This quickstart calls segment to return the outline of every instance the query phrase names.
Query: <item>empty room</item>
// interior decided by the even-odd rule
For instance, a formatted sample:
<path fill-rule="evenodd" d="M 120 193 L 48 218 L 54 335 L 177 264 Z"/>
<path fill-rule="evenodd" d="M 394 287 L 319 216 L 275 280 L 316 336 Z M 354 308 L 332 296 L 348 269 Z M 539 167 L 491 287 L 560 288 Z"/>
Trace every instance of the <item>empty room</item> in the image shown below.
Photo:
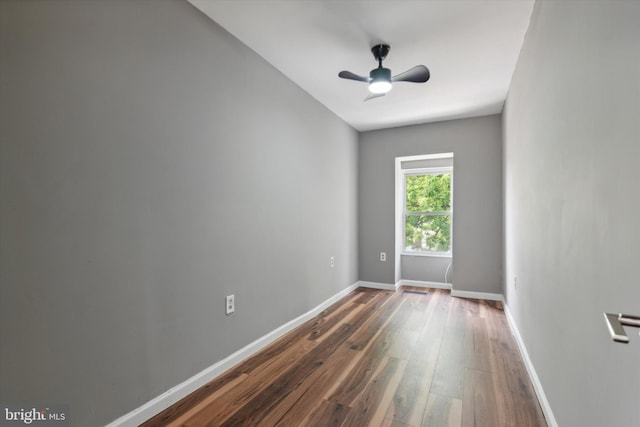
<path fill-rule="evenodd" d="M 123 426 L 478 426 L 628 427 L 640 425 L 640 288 L 638 284 L 640 179 L 640 0 L 0 0 L 0 425 Z"/>

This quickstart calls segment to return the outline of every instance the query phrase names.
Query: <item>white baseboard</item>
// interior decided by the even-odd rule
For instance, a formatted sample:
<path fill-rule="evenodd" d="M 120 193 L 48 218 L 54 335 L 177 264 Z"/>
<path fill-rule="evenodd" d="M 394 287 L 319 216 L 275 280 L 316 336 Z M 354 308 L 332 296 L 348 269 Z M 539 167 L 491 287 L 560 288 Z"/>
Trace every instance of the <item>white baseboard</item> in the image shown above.
<path fill-rule="evenodd" d="M 276 340 L 288 332 L 314 317 L 326 308 L 339 300 L 358 287 L 359 282 L 344 289 L 311 310 L 281 326 L 220 361 L 216 363 L 137 408 L 110 423 L 105 427 L 135 427 L 169 407 L 198 389 Z"/>
<path fill-rule="evenodd" d="M 399 288 L 401 286 L 407 286 L 427 288 L 434 288 L 451 290 L 452 288 L 451 283 L 438 282 L 424 281 L 408 280 L 402 279 L 396 284 L 396 288 Z"/>
<path fill-rule="evenodd" d="M 390 290 L 394 291 L 398 289 L 398 285 L 374 282 L 360 281 L 358 283 L 357 281 L 357 286 L 361 287 L 377 289 L 386 290 Z"/>
<path fill-rule="evenodd" d="M 451 294 L 452 297 L 457 297 L 475 299 L 480 299 L 504 302 L 504 296 L 501 294 L 480 292 L 464 291 L 452 289 Z"/>
<path fill-rule="evenodd" d="M 525 364 L 527 371 L 532 382 L 546 420 L 549 427 L 558 427 L 557 421 L 556 421 L 549 403 L 547 399 L 540 381 L 533 364 L 528 354 L 528 352 L 520 334 L 516 324 L 509 310 L 508 306 L 504 303 L 504 311 L 510 327 L 514 335 Z"/>

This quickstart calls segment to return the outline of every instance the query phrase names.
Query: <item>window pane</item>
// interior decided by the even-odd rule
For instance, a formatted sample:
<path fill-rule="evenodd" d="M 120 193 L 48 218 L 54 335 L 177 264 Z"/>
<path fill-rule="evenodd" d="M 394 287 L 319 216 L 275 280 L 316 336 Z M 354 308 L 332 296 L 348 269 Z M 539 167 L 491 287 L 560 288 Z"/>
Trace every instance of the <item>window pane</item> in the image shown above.
<path fill-rule="evenodd" d="M 406 210 L 410 212 L 436 212 L 449 211 L 451 207 L 451 174 L 443 174 L 433 175 L 406 175 Z"/>
<path fill-rule="evenodd" d="M 451 227 L 451 219 L 450 215 L 406 215 L 405 228 L 405 250 L 411 252 L 446 252 L 450 251 Z"/>

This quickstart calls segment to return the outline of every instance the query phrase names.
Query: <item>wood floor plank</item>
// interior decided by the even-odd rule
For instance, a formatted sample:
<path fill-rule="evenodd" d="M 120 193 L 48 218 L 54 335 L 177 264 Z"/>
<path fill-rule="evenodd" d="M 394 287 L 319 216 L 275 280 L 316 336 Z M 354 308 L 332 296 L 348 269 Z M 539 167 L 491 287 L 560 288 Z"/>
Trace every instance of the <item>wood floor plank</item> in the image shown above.
<path fill-rule="evenodd" d="M 416 427 L 416 426 L 408 424 L 403 423 L 392 419 L 386 418 L 383 422 L 380 427 Z"/>
<path fill-rule="evenodd" d="M 278 359 L 281 354 L 287 351 L 290 347 L 299 345 L 301 340 L 305 339 L 315 331 L 323 322 L 324 317 L 322 313 L 314 319 L 305 323 L 277 340 L 250 358 L 242 362 L 236 369 L 245 373 L 250 374 L 257 369 L 264 369 L 265 365 L 269 364 Z"/>
<path fill-rule="evenodd" d="M 393 397 L 393 394 L 399 382 L 406 367 L 407 361 L 393 358 L 386 358 L 372 377 L 370 382 L 365 386 L 363 390 L 351 406 L 351 410 L 343 425 L 347 427 L 356 426 L 381 425 L 384 421 L 386 410 Z"/>
<path fill-rule="evenodd" d="M 389 290 L 382 290 L 367 288 L 358 288 L 354 291 L 360 294 L 355 302 L 363 304 L 368 304 L 372 299 L 376 298 L 380 298 L 384 299 L 388 298 L 394 294 L 394 292 Z"/>
<path fill-rule="evenodd" d="M 223 395 L 243 382 L 249 376 L 246 374 L 242 374 L 233 380 L 235 381 L 230 382 L 219 388 L 218 388 L 197 404 L 192 407 L 182 415 L 171 422 L 165 423 L 166 427 L 176 427 L 194 424 L 189 420 L 196 416 L 208 406 L 216 400 L 223 396 Z"/>
<path fill-rule="evenodd" d="M 371 378 L 371 377 L 387 354 L 393 334 L 397 332 L 395 328 L 407 317 L 407 312 L 400 312 L 398 315 L 390 317 L 389 321 L 381 325 L 372 338 L 370 344 L 366 346 L 363 350 L 365 354 L 358 365 L 345 378 L 333 394 L 327 397 L 327 400 L 336 402 L 351 406 L 351 404 L 360 393 Z M 397 313 L 401 307 L 403 300 L 398 298 L 389 306 L 393 309 L 392 313 Z"/>
<path fill-rule="evenodd" d="M 432 339 L 441 339 L 448 320 L 450 306 L 452 299 L 447 291 L 440 289 L 436 289 L 431 292 L 429 297 L 430 301 L 427 310 L 430 311 L 422 330 L 420 339 L 412 358 L 420 357 L 419 349 L 423 347 L 428 347 Z"/>
<path fill-rule="evenodd" d="M 428 401 L 422 422 L 418 426 L 431 427 L 461 427 L 462 417 L 462 400 L 453 398 L 446 396 L 442 396 L 435 394 L 429 394 Z"/>
<path fill-rule="evenodd" d="M 462 414 L 462 427 L 500 426 L 503 425 L 499 417 L 494 384 L 491 372 L 477 370 L 466 368 L 465 375 L 464 392 Z"/>
<path fill-rule="evenodd" d="M 352 303 L 348 304 L 345 304 L 338 310 L 325 316 L 318 316 L 318 317 L 315 323 L 315 327 L 307 337 L 308 340 L 316 340 L 331 332 L 339 323 L 343 323 L 344 317 L 362 308 L 363 304 L 357 304 Z"/>
<path fill-rule="evenodd" d="M 323 399 L 326 390 L 336 383 L 343 374 L 343 369 L 355 366 L 364 353 L 351 350 L 348 345 L 343 344 L 328 358 L 321 368 L 317 370 L 305 380 L 306 384 L 300 384 L 298 388 L 287 395 L 285 399 L 281 402 L 279 411 L 273 411 L 265 415 L 259 425 L 270 426 L 287 426 L 295 425 L 308 414 L 316 410 Z"/>
<path fill-rule="evenodd" d="M 375 336 L 385 323 L 387 323 L 392 316 L 398 309 L 400 304 L 404 302 L 403 298 L 398 293 L 389 297 L 384 303 L 377 307 L 377 311 L 375 316 L 371 316 L 369 320 L 364 323 L 361 328 L 354 332 L 353 336 L 349 339 L 349 343 L 354 350 L 363 350 L 371 340 Z"/>
<path fill-rule="evenodd" d="M 374 301 L 376 307 L 384 303 L 386 299 L 384 295 L 360 290 L 356 290 L 345 297 L 347 301 L 334 304 L 326 309 L 316 317 L 317 321 L 314 321 L 314 327 L 307 339 L 316 341 L 335 330 L 341 323 L 348 323 L 360 311 L 367 305 L 371 305 Z M 333 309 L 331 308 L 339 305 L 339 308 Z"/>
<path fill-rule="evenodd" d="M 319 427 L 338 427 L 343 425 L 345 420 L 349 413 L 350 409 L 349 407 L 338 403 L 322 400 L 317 408 L 301 421 L 300 426 Z"/>
<path fill-rule="evenodd" d="M 431 393 L 454 398 L 461 399 L 463 390 L 464 374 L 465 351 L 466 337 L 466 313 L 464 309 L 465 301 L 459 298 L 454 298 L 450 305 L 447 322 L 442 339 L 436 367 L 431 388 Z"/>
<path fill-rule="evenodd" d="M 492 370 L 491 359 L 491 347 L 488 332 L 489 325 L 484 317 L 471 317 L 468 325 L 468 329 L 466 345 L 465 363 L 465 367 L 489 372 Z"/>
<path fill-rule="evenodd" d="M 421 422 L 427 401 L 439 350 L 439 343 L 434 343 L 427 351 L 431 352 L 428 358 L 422 357 L 418 359 L 411 359 L 408 363 L 400 382 L 387 409 L 386 418 L 406 424 L 414 426 L 419 426 Z"/>
<path fill-rule="evenodd" d="M 428 317 L 428 304 L 429 299 L 428 295 L 418 294 L 405 294 L 405 304 L 403 309 L 409 311 L 409 315 L 394 338 L 388 352 L 389 357 L 396 357 L 394 358 L 409 360 L 413 352 L 415 346 L 421 334 L 424 325 Z"/>
<path fill-rule="evenodd" d="M 255 396 L 221 425 L 226 426 L 254 426 L 272 410 L 274 410 L 281 401 L 320 366 L 326 358 L 330 356 L 335 350 L 351 333 L 351 325 L 345 324 L 328 339 L 319 344 L 309 353 L 302 357 L 300 361 L 292 366 L 272 382 L 263 390 Z"/>
<path fill-rule="evenodd" d="M 420 425 L 425 408 L 440 348 L 441 339 L 448 312 L 441 310 L 440 292 L 430 292 L 428 297 L 422 299 L 428 303 L 423 306 L 423 313 L 421 334 L 414 346 L 412 354 L 402 379 L 387 410 L 387 418 L 400 423 L 416 426 Z"/>
<path fill-rule="evenodd" d="M 306 338 L 315 342 L 320 342 L 328 337 L 344 324 L 350 324 L 355 321 L 358 322 L 357 320 L 362 313 L 361 312 L 365 310 L 367 311 L 366 315 L 370 316 L 374 308 L 363 304 L 353 304 L 351 310 L 346 312 L 340 317 L 336 317 L 334 320 L 327 322 L 322 326 L 326 327 L 317 334 L 311 334 Z"/>
<path fill-rule="evenodd" d="M 403 376 L 406 369 L 407 360 L 390 358 L 393 360 L 398 360 L 399 367 L 392 371 L 391 378 L 384 388 L 381 384 L 377 384 L 380 388 L 384 390 L 376 406 L 376 410 L 371 419 L 370 424 L 380 425 L 385 419 L 386 410 L 392 402 L 396 390 L 400 381 Z M 366 388 L 364 393 L 361 395 L 361 399 L 366 396 L 371 395 L 366 393 Z"/>

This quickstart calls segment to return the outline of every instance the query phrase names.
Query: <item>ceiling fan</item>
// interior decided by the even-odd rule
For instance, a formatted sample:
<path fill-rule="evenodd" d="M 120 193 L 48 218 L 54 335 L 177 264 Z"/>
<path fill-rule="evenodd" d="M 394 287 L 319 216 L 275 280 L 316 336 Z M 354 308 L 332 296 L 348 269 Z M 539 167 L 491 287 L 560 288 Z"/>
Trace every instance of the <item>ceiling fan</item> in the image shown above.
<path fill-rule="evenodd" d="M 369 88 L 370 94 L 363 101 L 383 96 L 391 89 L 393 82 L 406 82 L 423 83 L 429 80 L 430 73 L 427 67 L 423 65 L 418 65 L 404 72 L 392 77 L 391 70 L 382 66 L 382 62 L 388 54 L 390 49 L 390 45 L 380 44 L 372 47 L 371 51 L 378 62 L 378 67 L 370 71 L 369 77 L 361 76 L 349 71 L 342 71 L 337 75 L 341 78 L 369 83 Z"/>

